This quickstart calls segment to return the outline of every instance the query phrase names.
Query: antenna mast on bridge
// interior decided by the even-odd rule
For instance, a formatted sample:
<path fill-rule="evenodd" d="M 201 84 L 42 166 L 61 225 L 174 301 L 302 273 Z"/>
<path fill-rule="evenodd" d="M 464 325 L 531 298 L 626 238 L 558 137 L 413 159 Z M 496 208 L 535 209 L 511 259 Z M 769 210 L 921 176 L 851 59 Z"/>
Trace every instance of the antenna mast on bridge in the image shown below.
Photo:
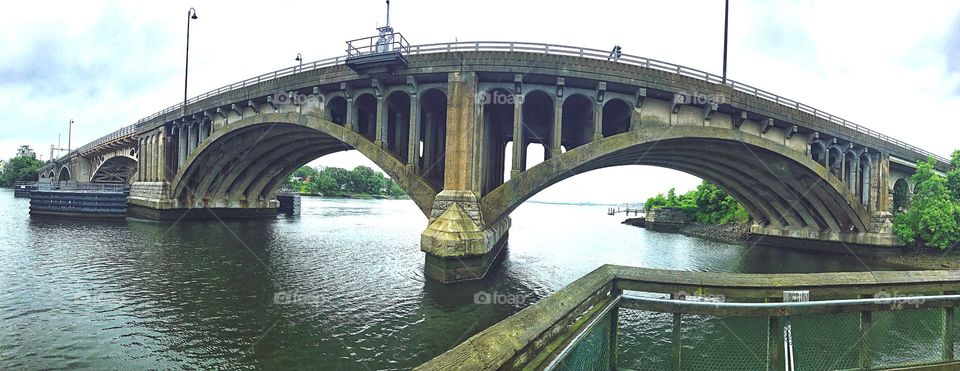
<path fill-rule="evenodd" d="M 394 34 L 393 29 L 390 25 L 390 0 L 386 0 L 387 9 L 386 16 L 386 22 L 385 26 L 378 28 L 379 36 L 376 45 L 376 52 L 389 52 L 392 44 L 394 40 Z"/>
<path fill-rule="evenodd" d="M 371 73 L 377 74 L 382 73 L 387 73 L 395 69 L 408 67 L 409 65 L 406 55 L 409 51 L 410 46 L 400 33 L 395 32 L 390 23 L 390 1 L 386 0 L 387 9 L 386 24 L 382 27 L 377 27 L 378 35 L 347 41 L 347 51 L 346 65 L 360 74 Z"/>

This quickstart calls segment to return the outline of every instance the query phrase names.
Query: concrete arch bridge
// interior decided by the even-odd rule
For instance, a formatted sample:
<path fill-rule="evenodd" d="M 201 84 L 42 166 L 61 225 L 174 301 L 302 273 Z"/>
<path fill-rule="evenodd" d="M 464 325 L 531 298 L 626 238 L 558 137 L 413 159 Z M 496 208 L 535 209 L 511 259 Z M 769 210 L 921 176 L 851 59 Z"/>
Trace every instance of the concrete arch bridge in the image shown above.
<path fill-rule="evenodd" d="M 445 282 L 482 277 L 507 240 L 511 211 L 540 190 L 576 174 L 603 167 L 633 164 L 657 166 L 683 171 L 715 183 L 742 203 L 755 221 L 752 232 L 776 239 L 803 239 L 822 242 L 888 246 L 895 244 L 890 228 L 891 192 L 896 182 L 910 177 L 914 162 L 934 155 L 941 171 L 949 167 L 945 159 L 808 106 L 710 73 L 627 54 L 613 60 L 605 51 L 542 44 L 461 42 L 407 47 L 402 53 L 405 64 L 355 69 L 345 57 L 327 59 L 251 78 L 210 92 L 150 116 L 64 156 L 40 171 L 44 176 L 96 182 L 127 180 L 132 186 L 129 198 L 130 214 L 157 219 L 188 217 L 241 217 L 276 214 L 275 192 L 298 167 L 326 154 L 355 148 L 399 183 L 429 220 L 421 239 L 428 275 Z M 543 145 L 546 161 L 526 169 L 529 145 Z M 512 163 L 506 163 L 505 149 L 512 148 Z"/>

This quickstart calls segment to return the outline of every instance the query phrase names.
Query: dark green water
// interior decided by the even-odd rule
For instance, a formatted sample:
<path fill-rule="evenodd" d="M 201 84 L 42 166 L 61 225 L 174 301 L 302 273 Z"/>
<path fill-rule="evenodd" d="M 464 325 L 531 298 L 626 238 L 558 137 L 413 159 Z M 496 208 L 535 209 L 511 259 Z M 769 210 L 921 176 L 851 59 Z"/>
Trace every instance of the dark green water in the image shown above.
<path fill-rule="evenodd" d="M 151 368 L 242 368 L 407 369 L 430 359 L 472 335 L 605 263 L 687 270 L 742 272 L 804 272 L 865 270 L 869 268 L 855 258 L 826 257 L 800 252 L 730 245 L 621 225 L 621 217 L 606 216 L 604 207 L 559 206 L 527 203 L 514 212 L 508 252 L 500 268 L 484 281 L 445 286 L 423 279 L 419 236 L 427 221 L 411 201 L 370 201 L 303 198 L 303 215 L 264 221 L 159 223 L 146 221 L 96 222 L 30 220 L 27 199 L 14 199 L 9 189 L 0 191 L 0 369 L 79 368 L 116 369 Z M 647 344 L 628 335 L 621 344 L 625 364 L 641 362 Z M 523 300 L 513 304 L 474 304 L 475 293 L 495 292 Z"/>

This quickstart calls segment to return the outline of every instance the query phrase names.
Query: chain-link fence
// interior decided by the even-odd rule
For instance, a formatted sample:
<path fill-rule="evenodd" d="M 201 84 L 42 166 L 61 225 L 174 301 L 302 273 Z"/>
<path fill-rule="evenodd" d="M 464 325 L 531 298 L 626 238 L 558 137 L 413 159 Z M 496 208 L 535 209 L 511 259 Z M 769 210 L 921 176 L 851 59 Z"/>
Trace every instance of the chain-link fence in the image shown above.
<path fill-rule="evenodd" d="M 609 326 L 611 313 L 607 313 L 599 318 L 598 324 L 602 323 L 603 325 L 597 325 L 587 329 L 581 341 L 574 345 L 564 358 L 560 360 L 554 370 L 601 370 L 609 368 L 611 352 L 611 334 L 612 326 Z"/>
<path fill-rule="evenodd" d="M 762 370 L 766 369 L 831 370 L 899 367 L 934 364 L 954 359 L 955 338 L 958 330 L 953 307 L 960 299 L 959 295 L 912 297 L 907 302 L 881 299 L 859 299 L 796 303 L 712 303 L 627 296 L 625 308 L 613 309 L 619 317 L 615 330 L 610 324 L 610 313 L 606 314 L 584 333 L 581 340 L 557 363 L 560 370 L 607 370 L 612 344 L 611 331 L 616 331 L 616 368 L 636 370 Z M 785 327 L 789 327 L 788 339 L 784 339 Z M 790 353 L 794 362 L 785 361 Z"/>

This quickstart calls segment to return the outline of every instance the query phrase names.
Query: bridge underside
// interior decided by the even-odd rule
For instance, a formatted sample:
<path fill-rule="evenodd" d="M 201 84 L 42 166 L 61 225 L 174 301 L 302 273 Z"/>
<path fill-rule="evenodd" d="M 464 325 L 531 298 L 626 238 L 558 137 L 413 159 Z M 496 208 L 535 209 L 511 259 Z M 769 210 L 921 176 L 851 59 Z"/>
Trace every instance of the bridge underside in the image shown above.
<path fill-rule="evenodd" d="M 407 190 L 412 200 L 426 213 L 430 207 L 436 192 L 426 180 L 410 173 L 409 169 L 394 155 L 374 145 L 359 135 L 341 126 L 315 117 L 296 114 L 266 114 L 233 122 L 229 128 L 215 133 L 187 156 L 172 182 L 137 182 L 131 192 L 131 211 L 138 216 L 161 219 L 228 217 L 255 217 L 275 215 L 277 206 L 275 193 L 297 169 L 322 156 L 341 151 L 356 149 L 370 159 Z"/>
<path fill-rule="evenodd" d="M 752 231 L 758 234 L 861 244 L 891 245 L 895 242 L 889 234 L 883 234 L 871 229 L 871 215 L 838 180 L 823 173 L 827 170 L 800 153 L 768 140 L 731 129 L 699 126 L 652 126 L 601 139 L 566 152 L 525 171 L 484 196 L 481 201 L 482 213 L 489 223 L 510 212 L 535 193 L 569 177 L 600 168 L 625 165 L 646 165 L 668 168 L 688 173 L 714 183 L 738 200 L 749 212 L 755 223 Z"/>

